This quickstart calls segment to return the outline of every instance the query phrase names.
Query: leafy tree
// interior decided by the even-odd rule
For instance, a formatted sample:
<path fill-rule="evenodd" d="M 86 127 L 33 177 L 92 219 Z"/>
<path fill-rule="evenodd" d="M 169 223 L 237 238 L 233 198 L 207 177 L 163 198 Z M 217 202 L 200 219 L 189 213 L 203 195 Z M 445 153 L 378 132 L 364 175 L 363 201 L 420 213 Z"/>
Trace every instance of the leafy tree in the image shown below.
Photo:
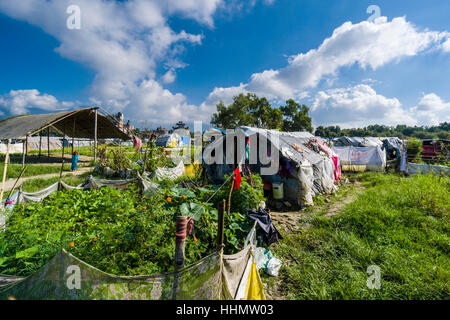
<path fill-rule="evenodd" d="M 312 119 L 308 116 L 309 108 L 305 105 L 301 105 L 293 100 L 294 99 L 290 99 L 286 101 L 286 106 L 279 107 L 283 115 L 283 131 L 306 131 L 313 132 L 312 123 Z"/>
<path fill-rule="evenodd" d="M 233 97 L 233 103 L 228 106 L 226 106 L 221 100 L 217 106 L 217 112 L 211 117 L 211 124 L 224 129 L 233 128 L 240 126 L 251 126 L 268 129 L 281 129 L 283 122 L 281 111 L 272 107 L 266 98 L 258 98 L 255 94 L 249 93 L 245 95 L 241 93 L 237 96 Z"/>

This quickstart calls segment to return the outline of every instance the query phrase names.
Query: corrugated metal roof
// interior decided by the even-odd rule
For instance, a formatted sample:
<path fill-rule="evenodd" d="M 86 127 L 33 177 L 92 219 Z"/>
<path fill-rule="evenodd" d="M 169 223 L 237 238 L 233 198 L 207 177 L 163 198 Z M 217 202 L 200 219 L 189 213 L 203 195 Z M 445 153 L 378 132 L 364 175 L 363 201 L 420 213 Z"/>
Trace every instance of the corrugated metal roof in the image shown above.
<path fill-rule="evenodd" d="M 21 139 L 30 134 L 35 134 L 50 124 L 59 131 L 64 132 L 69 136 L 76 138 L 87 138 L 94 139 L 94 133 L 95 108 L 84 108 L 79 110 L 61 112 L 48 114 L 30 115 L 20 116 L 0 121 L 0 139 Z M 118 138 L 126 140 L 131 138 L 127 134 L 122 131 L 109 119 L 98 112 L 97 123 L 97 136 L 99 139 L 112 138 Z"/>

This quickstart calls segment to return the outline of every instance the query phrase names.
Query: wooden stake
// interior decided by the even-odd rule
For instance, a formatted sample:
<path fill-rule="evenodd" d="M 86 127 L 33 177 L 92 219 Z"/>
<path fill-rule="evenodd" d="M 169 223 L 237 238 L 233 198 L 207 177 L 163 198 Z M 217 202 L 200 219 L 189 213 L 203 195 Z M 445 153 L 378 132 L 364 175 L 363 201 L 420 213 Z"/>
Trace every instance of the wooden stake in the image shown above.
<path fill-rule="evenodd" d="M 98 121 L 98 109 L 95 109 L 95 114 L 94 131 L 94 162 L 96 162 L 97 158 L 97 133 L 98 127 L 97 129 Z"/>
<path fill-rule="evenodd" d="M 217 247 L 221 250 L 222 250 L 224 243 L 224 215 L 226 208 L 226 201 L 224 198 L 223 201 L 222 206 L 219 205 L 218 212 L 218 224 L 217 243 Z"/>
<path fill-rule="evenodd" d="M 234 186 L 235 180 L 235 175 L 233 171 L 233 177 L 230 179 L 232 179 L 231 186 L 228 199 L 228 216 L 230 215 L 231 205 L 231 197 Z"/>
<path fill-rule="evenodd" d="M 39 134 L 39 138 L 40 136 L 39 145 L 39 160 L 41 157 L 42 141 L 42 135 L 40 131 Z"/>
<path fill-rule="evenodd" d="M 48 158 L 50 158 L 50 127 L 48 127 L 47 130 L 47 137 L 48 153 Z"/>
<path fill-rule="evenodd" d="M 59 180 L 58 185 L 58 190 L 62 189 L 61 188 L 62 175 L 63 171 L 64 163 L 64 158 L 63 158 L 61 167 L 60 172 Z"/>
<path fill-rule="evenodd" d="M 9 193 L 8 197 L 6 198 L 8 199 L 10 198 L 13 192 L 14 191 L 17 184 L 20 179 L 25 171 L 27 167 L 24 167 L 21 172 L 19 176 L 16 180 L 15 185 L 14 183 L 13 187 Z"/>
<path fill-rule="evenodd" d="M 2 209 L 3 207 L 3 196 L 5 184 L 6 177 L 8 164 L 9 162 L 9 149 L 11 141 L 11 139 L 8 139 L 7 148 L 5 158 L 3 174 L 1 191 L 0 196 L 0 201 L 2 201 Z"/>

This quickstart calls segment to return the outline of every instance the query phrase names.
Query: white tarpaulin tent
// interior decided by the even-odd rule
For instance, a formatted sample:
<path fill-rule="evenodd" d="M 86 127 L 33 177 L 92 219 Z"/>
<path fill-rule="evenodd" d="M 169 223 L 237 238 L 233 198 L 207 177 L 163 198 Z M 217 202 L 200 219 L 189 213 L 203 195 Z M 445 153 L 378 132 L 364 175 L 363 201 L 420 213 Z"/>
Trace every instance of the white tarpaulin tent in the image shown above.
<path fill-rule="evenodd" d="M 343 172 L 344 171 L 383 171 L 386 166 L 386 151 L 379 146 L 357 147 L 349 145 L 351 146 L 333 146 L 332 149 L 339 157 Z"/>

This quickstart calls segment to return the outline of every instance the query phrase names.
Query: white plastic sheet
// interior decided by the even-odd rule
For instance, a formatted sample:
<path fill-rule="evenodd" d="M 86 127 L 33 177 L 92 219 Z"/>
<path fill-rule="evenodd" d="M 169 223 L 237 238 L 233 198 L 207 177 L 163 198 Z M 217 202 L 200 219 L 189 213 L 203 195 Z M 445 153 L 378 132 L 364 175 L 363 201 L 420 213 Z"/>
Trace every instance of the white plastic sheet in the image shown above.
<path fill-rule="evenodd" d="M 383 171 L 386 166 L 386 151 L 379 146 L 364 147 L 342 146 L 333 146 L 332 150 L 337 154 L 340 160 L 342 167 L 343 171 Z"/>

